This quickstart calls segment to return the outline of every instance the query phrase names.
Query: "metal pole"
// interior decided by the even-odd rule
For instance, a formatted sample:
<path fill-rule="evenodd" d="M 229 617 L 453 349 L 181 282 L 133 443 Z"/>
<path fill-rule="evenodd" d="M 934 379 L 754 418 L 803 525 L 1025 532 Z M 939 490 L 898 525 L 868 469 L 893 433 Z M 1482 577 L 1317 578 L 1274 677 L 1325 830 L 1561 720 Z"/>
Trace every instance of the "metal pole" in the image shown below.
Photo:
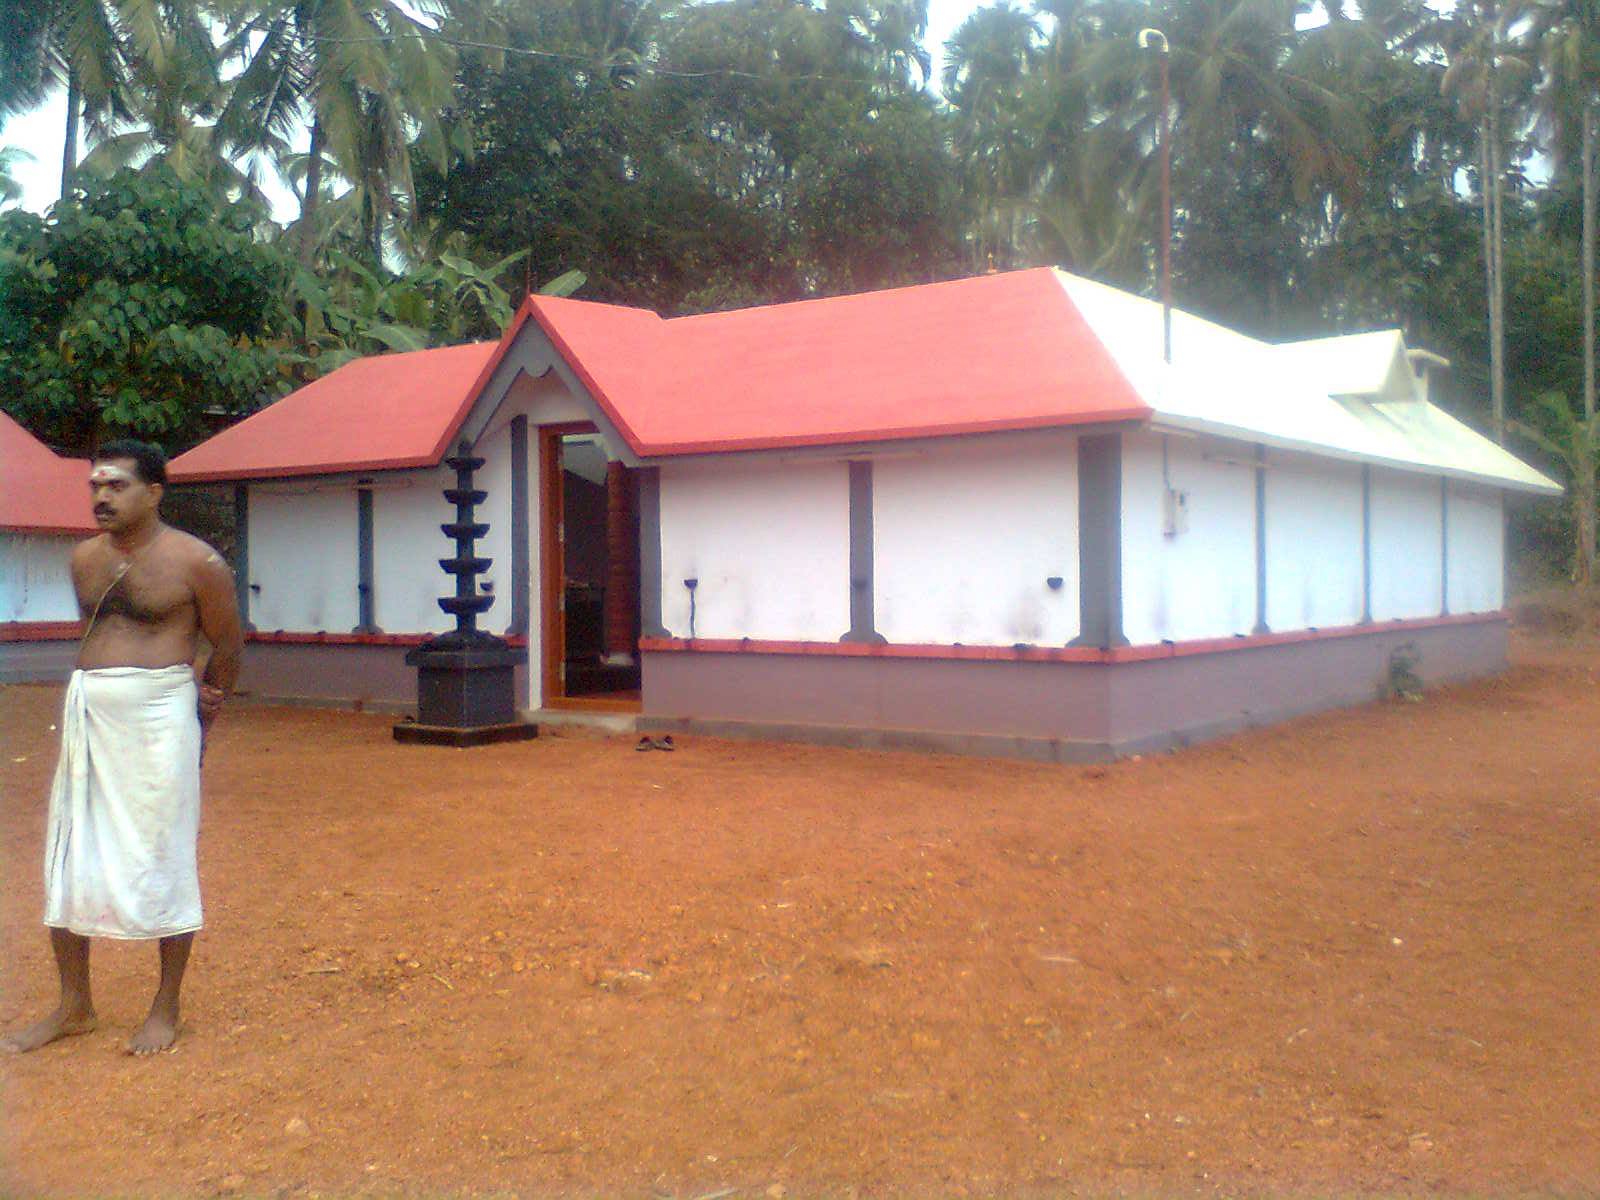
<path fill-rule="evenodd" d="M 1163 362 L 1170 365 L 1172 361 L 1172 291 L 1171 268 L 1172 212 L 1170 166 L 1170 106 L 1169 47 L 1166 35 L 1158 29 L 1145 28 L 1138 35 L 1138 46 L 1144 50 L 1155 44 L 1159 60 L 1160 98 L 1160 122 L 1158 128 L 1158 151 L 1160 158 L 1160 199 L 1162 215 L 1161 254 L 1161 294 L 1163 309 Z"/>

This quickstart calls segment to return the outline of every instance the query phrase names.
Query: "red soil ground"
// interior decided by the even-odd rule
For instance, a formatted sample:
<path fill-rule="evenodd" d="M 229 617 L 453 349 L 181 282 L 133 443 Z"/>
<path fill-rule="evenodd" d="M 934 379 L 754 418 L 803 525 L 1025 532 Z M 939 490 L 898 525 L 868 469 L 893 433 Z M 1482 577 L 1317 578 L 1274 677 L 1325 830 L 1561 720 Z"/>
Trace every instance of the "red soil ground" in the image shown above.
<path fill-rule="evenodd" d="M 174 1053 L 138 1061 L 120 1053 L 154 986 L 151 947 L 96 944 L 100 1031 L 1 1063 L 0 1191 L 32 1196 L 588 1195 L 650 1197 L 862 1195 L 1591 1194 L 1600 1191 L 1600 986 L 1595 873 L 1600 794 L 1600 645 L 1525 641 L 1508 676 L 1399 703 L 1335 713 L 1165 756 L 1092 769 L 691 739 L 674 754 L 634 752 L 631 739 L 571 735 L 472 751 L 397 746 L 377 717 L 243 706 L 227 714 L 209 757 L 202 865 L 209 917 L 191 968 L 185 1036 Z M 38 920 L 44 797 L 55 753 L 56 688 L 0 688 L 0 932 L 6 949 L 0 1023 L 9 1029 L 51 1003 L 54 977 Z"/>

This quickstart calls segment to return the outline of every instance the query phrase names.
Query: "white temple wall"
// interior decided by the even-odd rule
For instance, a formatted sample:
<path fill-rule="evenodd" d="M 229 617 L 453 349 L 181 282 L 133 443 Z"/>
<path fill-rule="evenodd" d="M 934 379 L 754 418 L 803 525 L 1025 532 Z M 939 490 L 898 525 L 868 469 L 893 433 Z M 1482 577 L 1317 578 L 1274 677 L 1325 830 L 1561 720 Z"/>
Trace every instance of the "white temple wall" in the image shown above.
<path fill-rule="evenodd" d="M 478 577 L 480 590 L 495 595 L 494 604 L 478 618 L 478 628 L 502 636 L 508 629 L 513 617 L 511 500 L 512 480 L 509 425 L 501 425 L 480 437 L 474 452 L 487 460 L 476 474 L 475 485 L 489 494 L 477 511 L 478 519 L 489 524 L 489 531 L 476 545 L 477 556 L 493 559 L 491 566 Z M 443 587 L 453 592 L 455 580 L 439 567 L 438 559 L 454 556 L 454 544 L 435 526 L 432 531 L 440 552 L 425 555 Z M 530 430 L 530 459 L 537 454 L 537 439 Z M 537 523 L 530 525 L 530 535 L 537 545 Z M 450 483 L 454 483 L 454 473 L 447 470 Z M 455 510 L 451 505 L 447 510 L 452 518 Z M 455 626 L 453 616 L 447 627 Z M 532 472 L 530 465 L 530 492 Z"/>
<path fill-rule="evenodd" d="M 437 598 L 453 591 L 453 581 L 439 568 L 438 559 L 449 557 L 452 546 L 438 526 L 453 519 L 455 509 L 444 501 L 441 491 L 454 482 L 454 473 L 443 467 L 376 477 L 373 488 L 374 559 L 374 621 L 381 631 L 393 634 L 438 633 L 454 627 L 454 620 L 438 608 Z"/>
<path fill-rule="evenodd" d="M 349 633 L 359 623 L 358 514 L 356 491 L 352 482 L 297 481 L 283 484 L 251 484 L 248 490 L 249 619 L 258 630 L 272 631 Z"/>
<path fill-rule="evenodd" d="M 59 535 L 0 531 L 0 622 L 48 622 L 77 620 L 79 613 L 71 578 L 70 562 L 73 549 L 83 535 Z"/>
<path fill-rule="evenodd" d="M 1203 439 L 1140 433 L 1124 437 L 1121 495 L 1123 619 L 1125 636 L 1136 645 L 1250 634 L 1256 619 L 1255 484 L 1252 447 Z M 1187 528 L 1177 533 L 1165 532 L 1164 496 L 1169 487 L 1187 496 Z"/>
<path fill-rule="evenodd" d="M 1448 510 L 1448 603 L 1451 614 L 1497 611 L 1504 606 L 1504 527 L 1503 494 L 1497 490 L 1453 481 L 1449 485 Z"/>
<path fill-rule="evenodd" d="M 886 456 L 873 464 L 873 542 L 876 630 L 891 643 L 982 646 L 1065 645 L 1079 632 L 1078 534 L 1076 440 L 1068 436 L 1042 433 L 1025 441 L 965 443 L 904 457 Z"/>
<path fill-rule="evenodd" d="M 846 462 L 742 462 L 724 464 L 668 463 L 659 470 L 663 624 L 672 637 L 835 642 L 850 628 L 848 470 Z M 692 630 L 689 579 L 695 579 Z"/>
<path fill-rule="evenodd" d="M 1375 467 L 1371 470 L 1371 615 L 1374 621 L 1435 617 L 1442 613 L 1441 493 L 1439 477 L 1393 471 Z"/>
<path fill-rule="evenodd" d="M 1362 474 L 1360 465 L 1275 451 L 1268 455 L 1265 485 L 1267 594 L 1266 619 L 1269 630 L 1279 632 L 1356 625 L 1363 614 L 1363 555 Z"/>

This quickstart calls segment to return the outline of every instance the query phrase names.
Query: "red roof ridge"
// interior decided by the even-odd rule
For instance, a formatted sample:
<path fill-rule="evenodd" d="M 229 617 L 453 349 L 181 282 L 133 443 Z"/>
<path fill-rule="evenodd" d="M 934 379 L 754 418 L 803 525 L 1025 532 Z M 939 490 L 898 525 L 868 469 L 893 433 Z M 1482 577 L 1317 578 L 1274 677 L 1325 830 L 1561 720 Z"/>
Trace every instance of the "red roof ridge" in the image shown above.
<path fill-rule="evenodd" d="M 1058 268 L 1042 266 L 959 277 L 916 284 L 903 284 L 888 288 L 797 299 L 731 309 L 724 309 L 661 319 L 668 325 L 678 325 L 783 310 L 791 310 L 853 302 L 890 301 L 907 293 L 925 293 L 937 289 L 953 288 L 1002 280 L 1013 280 L 1023 276 L 1057 273 Z"/>

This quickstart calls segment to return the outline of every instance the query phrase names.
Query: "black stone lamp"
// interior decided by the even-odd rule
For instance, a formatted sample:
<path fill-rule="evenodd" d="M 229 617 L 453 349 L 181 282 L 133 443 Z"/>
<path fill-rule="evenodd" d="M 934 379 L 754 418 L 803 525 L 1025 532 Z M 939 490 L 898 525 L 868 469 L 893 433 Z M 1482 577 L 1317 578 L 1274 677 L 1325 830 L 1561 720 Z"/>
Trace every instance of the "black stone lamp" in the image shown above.
<path fill-rule="evenodd" d="M 537 726 L 517 720 L 514 677 L 515 667 L 527 661 L 527 652 L 477 628 L 477 617 L 492 606 L 496 597 L 481 592 L 477 578 L 493 561 L 476 555 L 475 542 L 488 532 L 489 526 L 476 520 L 474 510 L 488 495 L 473 486 L 473 475 L 487 460 L 470 455 L 470 446 L 463 441 L 456 456 L 444 460 L 456 473 L 456 486 L 443 490 L 445 499 L 456 506 L 455 520 L 440 527 L 455 543 L 455 557 L 439 560 L 442 570 L 456 578 L 455 594 L 437 600 L 442 610 L 456 618 L 456 629 L 432 638 L 406 655 L 405 662 L 418 668 L 418 721 L 394 725 L 394 737 L 402 742 L 469 746 L 537 737 Z"/>

